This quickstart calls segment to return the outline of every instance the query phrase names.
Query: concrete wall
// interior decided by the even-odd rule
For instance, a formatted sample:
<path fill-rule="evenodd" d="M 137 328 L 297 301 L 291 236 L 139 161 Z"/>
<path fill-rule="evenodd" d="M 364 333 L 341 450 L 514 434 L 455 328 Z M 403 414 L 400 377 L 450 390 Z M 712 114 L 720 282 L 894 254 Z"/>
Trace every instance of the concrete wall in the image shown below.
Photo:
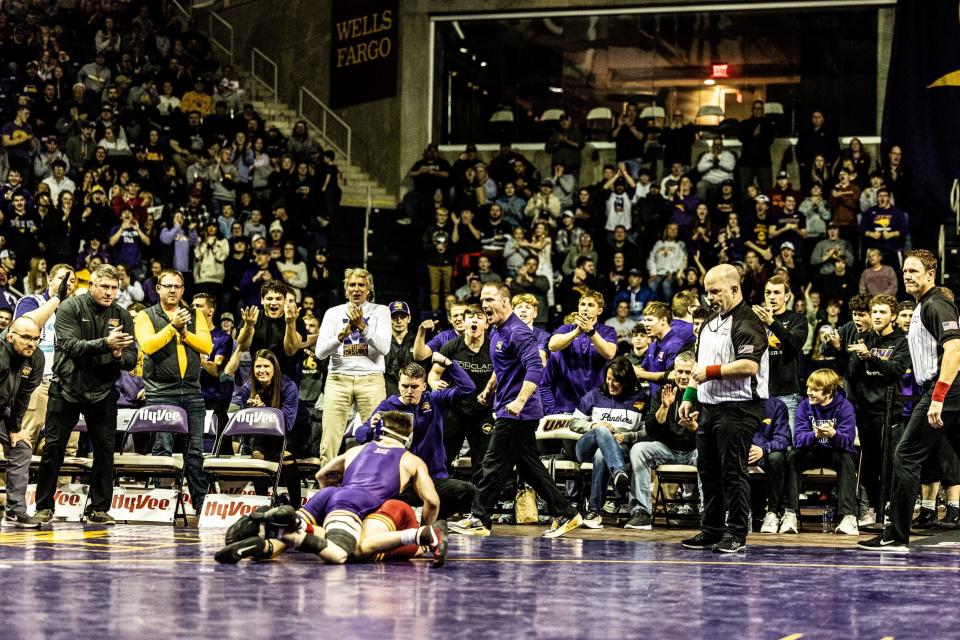
<path fill-rule="evenodd" d="M 429 103 L 429 70 L 430 16 L 466 13 L 529 10 L 571 9 L 571 3 L 554 0 L 483 0 L 400 0 L 400 46 L 399 97 L 337 110 L 353 129 L 355 160 L 390 192 L 399 195 L 404 186 L 403 177 L 409 167 L 420 157 L 424 144 L 432 138 L 431 125 L 426 120 Z M 229 0 L 218 12 L 235 27 L 235 51 L 244 53 L 238 64 L 249 68 L 249 48 L 256 46 L 280 64 L 280 98 L 296 108 L 298 87 L 304 85 L 322 100 L 329 100 L 330 0 L 241 0 L 241 4 Z M 581 0 L 575 6 L 607 9 L 625 6 L 706 5 L 715 3 L 690 0 L 650 0 L 628 3 L 617 0 Z M 884 10 L 881 20 L 879 60 L 883 61 L 889 57 L 889 42 L 892 35 L 892 10 Z M 878 86 L 878 102 L 882 105 L 886 65 L 882 63 Z"/>

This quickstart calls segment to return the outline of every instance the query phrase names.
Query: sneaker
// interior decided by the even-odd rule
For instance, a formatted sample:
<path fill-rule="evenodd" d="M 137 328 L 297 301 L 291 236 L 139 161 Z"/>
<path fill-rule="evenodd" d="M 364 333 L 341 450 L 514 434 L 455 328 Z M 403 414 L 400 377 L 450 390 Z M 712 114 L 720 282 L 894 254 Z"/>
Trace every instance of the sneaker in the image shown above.
<path fill-rule="evenodd" d="M 54 517 L 54 511 L 51 509 L 38 509 L 34 515 L 34 518 L 42 524 L 51 522 Z"/>
<path fill-rule="evenodd" d="M 679 505 L 674 512 L 676 515 L 694 515 L 695 513 L 693 506 L 687 503 Z"/>
<path fill-rule="evenodd" d="M 596 511 L 589 511 L 583 518 L 583 527 L 591 529 L 602 529 L 603 527 L 602 515 Z"/>
<path fill-rule="evenodd" d="M 785 512 L 781 520 L 778 534 L 798 534 L 798 520 L 795 512 Z"/>
<path fill-rule="evenodd" d="M 612 515 L 617 513 L 619 505 L 614 501 L 606 501 L 603 507 L 603 511 L 608 514 Z"/>
<path fill-rule="evenodd" d="M 5 514 L 0 525 L 4 527 L 23 528 L 35 529 L 40 527 L 41 522 L 36 517 L 27 515 L 26 513 L 15 513 L 7 511 Z"/>
<path fill-rule="evenodd" d="M 643 512 L 637 512 L 628 520 L 624 526 L 625 529 L 642 530 L 652 530 L 652 519 L 651 515 Z"/>
<path fill-rule="evenodd" d="M 942 529 L 955 529 L 960 528 L 960 508 L 948 506 L 944 518 L 937 520 L 934 524 L 935 527 Z"/>
<path fill-rule="evenodd" d="M 847 535 L 859 535 L 858 522 L 855 516 L 848 514 L 843 517 L 840 523 L 835 529 L 835 533 Z"/>
<path fill-rule="evenodd" d="M 890 553 L 904 553 L 909 552 L 909 548 L 906 543 L 884 538 L 884 533 L 865 541 L 858 542 L 857 547 L 862 550 L 868 551 Z"/>
<path fill-rule="evenodd" d="M 462 535 L 477 536 L 489 536 L 491 532 L 489 528 L 483 524 L 483 522 L 473 515 L 471 515 L 458 521 L 448 523 L 449 530 Z"/>
<path fill-rule="evenodd" d="M 779 516 L 773 512 L 767 512 L 764 517 L 762 525 L 760 529 L 760 534 L 774 534 L 778 533 L 780 522 Z"/>
<path fill-rule="evenodd" d="M 876 523 L 876 513 L 875 509 L 871 507 L 866 512 L 859 520 L 858 523 L 859 526 L 865 526 L 872 525 Z"/>
<path fill-rule="evenodd" d="M 251 558 L 256 559 L 270 556 L 270 546 L 267 540 L 258 536 L 253 536 L 227 545 L 218 551 L 214 557 L 217 562 L 227 564 L 236 564 L 245 558 Z"/>
<path fill-rule="evenodd" d="M 433 567 L 438 568 L 443 566 L 445 562 L 447 554 L 449 533 L 447 523 L 443 520 L 437 520 L 432 525 L 421 527 L 418 537 L 418 544 L 429 548 L 433 555 Z"/>
<path fill-rule="evenodd" d="M 613 481 L 614 488 L 620 496 L 625 496 L 629 493 L 630 487 L 630 479 L 628 474 L 623 469 L 615 474 Z"/>
<path fill-rule="evenodd" d="M 684 548 L 698 550 L 704 550 L 709 549 L 720 542 L 721 538 L 701 532 L 694 537 L 682 540 L 681 544 Z"/>
<path fill-rule="evenodd" d="M 746 549 L 746 543 L 731 535 L 725 535 L 718 543 L 712 546 L 712 550 L 717 553 L 734 553 L 742 551 Z"/>
<path fill-rule="evenodd" d="M 543 538 L 556 538 L 561 536 L 568 532 L 580 527 L 583 523 L 583 518 L 578 512 L 571 516 L 560 516 L 555 519 L 554 526 L 543 533 Z"/>
<path fill-rule="evenodd" d="M 93 524 L 112 525 L 117 525 L 116 520 L 105 511 L 93 511 L 85 514 L 84 519 L 87 523 Z"/>
<path fill-rule="evenodd" d="M 937 513 L 935 509 L 929 509 L 921 506 L 920 512 L 911 526 L 912 529 L 920 530 L 924 530 L 932 528 L 937 519 Z"/>

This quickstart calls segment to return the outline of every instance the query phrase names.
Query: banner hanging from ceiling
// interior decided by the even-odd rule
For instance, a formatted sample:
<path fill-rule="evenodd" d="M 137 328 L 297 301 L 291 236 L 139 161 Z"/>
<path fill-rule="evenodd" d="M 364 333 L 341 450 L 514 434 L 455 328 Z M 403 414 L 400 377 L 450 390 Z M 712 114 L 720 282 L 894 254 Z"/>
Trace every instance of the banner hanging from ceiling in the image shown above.
<path fill-rule="evenodd" d="M 332 30 L 330 64 L 330 102 L 333 109 L 397 96 L 399 16 L 398 0 L 334 0 L 332 4 Z"/>

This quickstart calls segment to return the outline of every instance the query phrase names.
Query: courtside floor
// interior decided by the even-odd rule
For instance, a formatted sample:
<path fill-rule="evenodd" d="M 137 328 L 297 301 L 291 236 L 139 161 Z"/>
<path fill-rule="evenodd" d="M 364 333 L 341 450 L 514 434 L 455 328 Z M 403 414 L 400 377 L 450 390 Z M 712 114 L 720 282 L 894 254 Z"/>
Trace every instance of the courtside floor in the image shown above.
<path fill-rule="evenodd" d="M 453 537 L 447 567 L 436 570 L 426 561 L 329 567 L 303 555 L 290 554 L 270 563 L 221 566 L 211 558 L 223 539 L 220 531 L 138 525 L 101 528 L 61 524 L 40 532 L 5 531 L 0 536 L 0 564 L 5 585 L 1 638 L 315 638 L 496 639 L 517 638 L 792 638 L 959 638 L 960 624 L 956 595 L 960 590 L 960 549 L 924 548 L 900 556 L 859 553 L 851 548 L 854 539 L 818 535 L 751 537 L 747 552 L 732 556 L 684 550 L 675 541 L 690 532 L 658 531 L 624 535 L 623 530 L 584 531 L 553 541 L 533 537 L 542 527 L 500 527 L 490 539 Z"/>

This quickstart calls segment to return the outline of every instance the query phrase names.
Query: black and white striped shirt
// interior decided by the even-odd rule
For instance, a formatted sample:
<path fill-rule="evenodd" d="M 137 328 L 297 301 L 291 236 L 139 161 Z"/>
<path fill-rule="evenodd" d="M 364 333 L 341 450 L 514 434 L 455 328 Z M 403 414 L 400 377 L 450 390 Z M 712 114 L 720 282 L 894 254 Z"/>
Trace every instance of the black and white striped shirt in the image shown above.
<path fill-rule="evenodd" d="M 935 382 L 939 377 L 943 353 L 943 345 L 951 340 L 960 338 L 960 319 L 956 305 L 935 287 L 921 297 L 912 317 L 908 333 L 908 342 L 914 375 L 917 383 L 922 386 Z M 959 399 L 958 385 L 954 384 L 947 398 L 955 401 Z"/>
<path fill-rule="evenodd" d="M 699 403 L 709 405 L 724 402 L 768 399 L 769 363 L 767 350 L 768 340 L 765 327 L 746 302 L 741 302 L 726 315 L 712 314 L 701 329 L 697 354 L 697 364 L 705 366 L 730 363 L 741 359 L 755 361 L 759 366 L 758 374 L 749 377 L 739 376 L 726 379 L 704 381 L 697 386 Z"/>

